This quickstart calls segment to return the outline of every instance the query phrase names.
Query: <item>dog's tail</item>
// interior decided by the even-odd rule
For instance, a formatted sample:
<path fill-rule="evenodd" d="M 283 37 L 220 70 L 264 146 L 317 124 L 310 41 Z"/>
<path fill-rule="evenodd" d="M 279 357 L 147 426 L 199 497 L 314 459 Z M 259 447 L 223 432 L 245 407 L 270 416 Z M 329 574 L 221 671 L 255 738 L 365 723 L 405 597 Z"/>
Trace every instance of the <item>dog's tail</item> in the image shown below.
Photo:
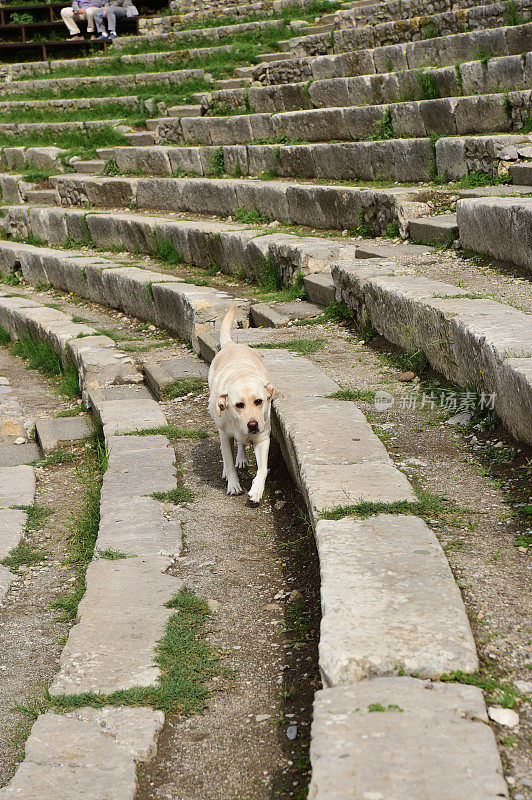
<path fill-rule="evenodd" d="M 229 310 L 223 319 L 220 331 L 220 344 L 222 348 L 226 345 L 232 342 L 231 335 L 231 328 L 236 316 L 237 307 L 235 303 Z"/>

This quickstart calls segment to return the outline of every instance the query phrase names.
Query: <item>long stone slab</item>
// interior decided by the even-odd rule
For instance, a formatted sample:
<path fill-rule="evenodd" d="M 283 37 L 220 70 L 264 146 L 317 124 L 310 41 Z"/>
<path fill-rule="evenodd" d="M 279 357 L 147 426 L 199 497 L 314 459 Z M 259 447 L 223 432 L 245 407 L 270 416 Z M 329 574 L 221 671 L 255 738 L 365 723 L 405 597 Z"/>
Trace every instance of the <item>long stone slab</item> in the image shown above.
<path fill-rule="evenodd" d="M 180 554 L 182 545 L 182 530 L 181 523 L 172 509 L 159 501 L 148 497 L 125 497 L 117 498 L 111 495 L 102 500 L 100 510 L 100 524 L 96 546 L 97 554 L 109 550 L 118 551 L 129 555 L 146 556 L 159 555 L 176 557 Z"/>
<path fill-rule="evenodd" d="M 413 516 L 382 514 L 362 520 L 347 517 L 339 521 L 319 520 L 315 529 L 320 561 L 322 616 L 319 650 L 320 668 L 325 686 L 345 685 L 370 677 L 397 674 L 399 670 L 425 678 L 436 678 L 453 671 L 473 672 L 479 667 L 475 646 L 461 597 L 445 556 L 435 536 L 422 519 Z"/>
<path fill-rule="evenodd" d="M 26 511 L 7 508 L 0 508 L 0 561 L 4 558 L 19 544 L 23 536 L 27 518 Z M 18 505 L 18 503 L 13 503 L 13 505 Z"/>
<path fill-rule="evenodd" d="M 526 51 L 532 30 L 531 22 L 516 26 L 503 26 L 490 30 L 478 30 L 427 39 L 421 39 L 373 48 L 349 50 L 339 53 L 298 58 L 287 55 L 272 62 L 258 64 L 250 75 L 254 81 L 267 85 L 313 79 L 320 79 L 364 75 L 409 69 L 422 68 L 432 64 L 448 65 L 470 60 L 477 55 L 481 47 L 495 55 L 517 55 Z"/>
<path fill-rule="evenodd" d="M 157 142 L 188 143 L 214 146 L 235 145 L 285 136 L 289 139 L 304 140 L 310 142 L 357 141 L 378 135 L 384 123 L 396 138 L 427 137 L 434 133 L 454 136 L 461 135 L 517 132 L 522 125 L 520 113 L 530 110 L 531 89 L 524 89 L 508 93 L 492 92 L 485 94 L 377 104 L 364 106 L 346 105 L 339 107 L 317 108 L 271 113 L 234 115 L 225 117 L 167 118 L 160 120 L 155 132 Z M 58 177 L 51 181 L 57 186 Z"/>
<path fill-rule="evenodd" d="M 156 400 L 140 399 L 141 400 L 111 401 L 103 403 L 99 410 L 99 415 L 106 438 L 120 434 L 125 434 L 146 429 L 158 428 L 166 424 L 166 419 Z"/>
<path fill-rule="evenodd" d="M 509 796 L 494 735 L 489 725 L 481 690 L 476 687 L 426 682 L 407 677 L 367 679 L 351 686 L 324 689 L 315 694 L 310 754 L 312 771 L 308 800 L 413 800 L 498 800 Z"/>
<path fill-rule="evenodd" d="M 30 505 L 34 502 L 35 490 L 35 477 L 33 468 L 26 465 L 21 465 L 17 466 L 0 468 L 0 508 L 7 508 L 17 505 Z"/>
<path fill-rule="evenodd" d="M 12 268 L 18 258 L 26 280 L 33 283 L 48 282 L 66 291 L 72 291 L 95 302 L 121 309 L 139 318 L 153 321 L 190 341 L 197 348 L 197 332 L 212 328 L 233 304 L 237 305 L 237 317 L 242 324 L 247 324 L 250 302 L 210 287 L 190 284 L 161 272 L 136 268 L 120 268 L 117 264 L 97 258 L 78 257 L 58 250 L 9 243 L 2 247 L 2 262 Z M 65 315 L 34 305 L 38 336 L 44 330 L 49 333 L 50 325 L 38 328 L 37 323 L 54 319 L 72 358 L 81 369 L 82 387 L 96 388 L 94 382 L 119 383 L 134 382 L 139 376 L 131 357 L 121 352 L 109 337 L 90 336 L 96 332 L 87 326 L 73 326 Z M 111 229 L 120 216 L 122 232 L 131 226 L 136 229 L 144 227 L 144 249 L 151 253 L 154 235 L 161 232 L 156 221 L 148 217 L 137 223 L 123 214 L 111 219 Z M 51 236 L 57 217 L 57 210 L 38 209 L 38 215 L 30 215 L 41 235 Z M 193 233 L 204 239 L 203 248 L 219 246 L 219 231 L 212 230 L 212 223 L 192 224 Z M 30 312 L 26 311 L 19 328 L 29 325 Z M 29 218 L 23 213 L 17 220 L 23 225 Z M 8 298 L 9 309 L 20 304 Z M 64 226 L 64 237 L 75 233 Z M 105 237 L 109 232 L 109 227 L 101 224 L 99 230 L 106 229 Z M 130 236 L 126 236 L 127 245 L 134 247 Z M 74 214 L 76 228 L 80 223 L 78 215 Z M 105 215 L 98 215 L 99 222 L 105 220 Z M 176 227 L 181 231 L 184 225 L 177 223 Z M 5 316 L 6 325 L 10 323 L 9 317 Z M 189 249 L 198 251 L 194 245 Z"/>
<path fill-rule="evenodd" d="M 102 709 L 82 708 L 66 715 L 48 712 L 37 719 L 25 746 L 26 757 L 7 786 L 0 790 L 0 800 L 37 800 L 110 800 L 134 800 L 136 792 L 136 764 L 146 761 L 153 755 L 157 738 L 164 721 L 162 712 L 146 708 L 125 708 L 106 707 Z"/>
<path fill-rule="evenodd" d="M 385 232 L 392 221 L 403 227 L 404 220 L 427 214 L 429 210 L 426 190 L 398 188 L 387 189 L 357 188 L 348 186 L 301 184 L 278 181 L 252 182 L 243 179 L 189 178 L 96 178 L 83 174 L 54 175 L 50 180 L 58 192 L 63 206 L 80 206 L 90 202 L 99 207 L 120 208 L 133 201 L 143 211 L 178 211 L 225 216 L 234 215 L 238 208 L 257 212 L 271 219 L 323 229 L 352 229 L 358 227 L 364 213 L 376 234 Z M 332 134 L 329 138 L 346 138 Z M 295 138 L 295 129 L 289 138 Z M 304 135 L 299 128 L 298 136 Z"/>
<path fill-rule="evenodd" d="M 395 344 L 409 350 L 421 348 L 434 368 L 459 385 L 467 387 L 473 384 L 483 391 L 486 405 L 492 404 L 504 423 L 516 438 L 532 443 L 532 384 L 530 380 L 532 348 L 532 326 L 530 316 L 507 305 L 490 300 L 472 299 L 459 287 L 413 274 L 393 262 L 375 259 L 332 264 L 331 270 L 336 287 L 336 296 L 359 313 L 367 313 L 377 331 Z"/>
<path fill-rule="evenodd" d="M 136 436 L 114 436 L 106 438 L 109 450 L 108 466 L 104 476 L 101 493 L 103 502 L 107 500 L 116 501 L 120 499 L 146 496 L 154 492 L 165 492 L 176 487 L 175 466 L 175 453 L 167 438 L 160 435 Z"/>
<path fill-rule="evenodd" d="M 60 659 L 60 669 L 50 688 L 52 694 L 94 692 L 108 693 L 137 686 L 152 686 L 161 673 L 154 663 L 154 648 L 163 635 L 166 623 L 172 612 L 163 605 L 184 586 L 182 581 L 165 573 L 172 560 L 166 556 L 147 556 L 114 560 L 98 559 L 89 565 L 86 576 L 87 590 L 78 607 L 78 622 L 71 630 Z"/>
<path fill-rule="evenodd" d="M 532 274 L 532 199 L 524 198 L 476 198 L 457 201 L 457 219 L 460 238 L 463 247 L 523 268 L 528 273 Z"/>

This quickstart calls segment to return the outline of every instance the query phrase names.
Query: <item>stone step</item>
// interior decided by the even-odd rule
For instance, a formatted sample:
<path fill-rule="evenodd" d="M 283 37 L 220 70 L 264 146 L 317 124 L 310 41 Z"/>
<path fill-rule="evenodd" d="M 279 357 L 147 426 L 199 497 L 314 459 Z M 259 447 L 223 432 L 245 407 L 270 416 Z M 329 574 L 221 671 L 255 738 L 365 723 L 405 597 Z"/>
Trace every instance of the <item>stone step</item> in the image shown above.
<path fill-rule="evenodd" d="M 238 67 L 234 69 L 234 75 L 239 78 L 251 78 L 256 68 L 253 64 L 250 66 L 242 67 Z"/>
<path fill-rule="evenodd" d="M 310 26 L 304 28 L 306 35 L 318 35 L 330 32 L 330 31 L 334 30 L 335 26 L 336 25 L 329 23 L 325 24 L 321 24 Z"/>
<path fill-rule="evenodd" d="M 44 133 L 51 134 L 55 133 L 59 134 L 74 131 L 90 131 L 96 129 L 100 129 L 105 126 L 115 127 L 119 130 L 127 129 L 126 119 L 108 119 L 106 120 L 94 120 L 63 122 L 15 123 L 0 123 L 0 134 L 4 133 L 10 136 L 14 137 L 13 142 L 17 134 L 25 135 L 28 134 L 40 134 Z"/>
<path fill-rule="evenodd" d="M 532 443 L 532 327 L 530 315 L 492 300 L 472 297 L 458 286 L 398 270 L 393 261 L 375 261 L 333 263 L 331 269 L 336 288 L 336 296 L 356 312 L 363 308 L 376 331 L 399 347 L 423 350 L 432 368 L 460 386 L 477 386 L 484 394 L 484 402 L 495 409 L 506 426 L 517 439 Z M 480 214 L 471 215 L 474 204 L 497 203 L 515 205 L 516 200 L 459 200 L 457 216 L 460 230 L 461 219 L 482 219 Z M 524 229 L 522 253 L 530 239 L 526 229 L 526 209 L 521 220 L 516 224 L 516 232 Z M 472 239 L 464 225 L 465 242 L 459 232 L 464 247 L 471 247 Z M 507 235 L 507 239 L 517 239 L 516 233 Z M 486 228 L 478 226 L 479 234 Z"/>
<path fill-rule="evenodd" d="M 154 357 L 147 358 L 143 365 L 143 370 L 147 384 L 158 399 L 164 396 L 169 387 L 177 381 L 196 379 L 207 380 L 208 368 L 202 360 L 189 356 L 166 358 L 157 361 Z"/>
<path fill-rule="evenodd" d="M 476 650 L 461 596 L 444 553 L 436 537 L 423 520 L 405 515 L 380 514 L 364 520 L 347 518 L 337 521 L 320 520 L 315 529 L 320 564 L 322 614 L 319 653 L 319 662 L 324 686 L 349 685 L 368 678 L 393 674 L 413 674 L 417 677 L 435 679 L 453 671 L 474 672 L 479 668 Z"/>
<path fill-rule="evenodd" d="M 501 4 L 494 3 L 450 10 L 421 17 L 416 17 L 354 27 L 352 22 L 346 19 L 339 28 L 330 33 L 296 37 L 285 43 L 294 57 L 299 57 L 390 45 L 401 44 L 419 36 L 424 26 L 431 26 L 430 31 L 437 36 L 462 33 L 465 25 L 474 29 L 494 29 L 507 25 L 506 7 Z M 516 0 L 515 8 L 517 13 L 527 20 L 531 8 L 530 0 Z"/>
<path fill-rule="evenodd" d="M 458 238 L 458 229 L 456 213 L 447 213 L 438 215 L 423 217 L 411 221 L 409 231 L 409 236 L 413 241 L 425 244 L 444 244 L 449 245 Z"/>
<path fill-rule="evenodd" d="M 1 149 L 0 162 L 0 169 L 15 170 L 23 169 L 26 167 L 32 167 L 42 170 L 53 170 L 62 168 L 61 156 L 66 152 L 62 149 L 55 147 L 5 147 Z"/>
<path fill-rule="evenodd" d="M 93 798 L 111 796 L 116 800 L 133 800 L 136 793 L 136 764 L 149 760 L 155 752 L 157 737 L 164 723 L 164 713 L 148 708 L 128 708 L 107 706 L 100 709 L 82 708 L 64 715 L 48 712 L 39 716 L 25 745 L 25 759 L 8 785 L 0 790 L 0 800 L 15 797 L 25 800 L 38 796 L 40 800 L 56 800 L 59 785 L 63 800 L 74 800 L 88 795 Z"/>
<path fill-rule="evenodd" d="M 27 513 L 22 510 L 6 508 L 0 508 L 0 560 L 3 560 L 13 550 L 17 547 L 22 540 L 24 535 L 27 519 Z M 0 603 L 3 601 L 10 587 L 13 576 L 12 572 L 6 567 L 0 564 Z M 0 467 L 0 469 L 17 469 L 18 465 L 14 467 Z M 12 500 L 13 504 L 17 504 L 15 496 Z M 10 503 L 9 498 L 7 497 L 4 503 Z"/>
<path fill-rule="evenodd" d="M 496 177 L 512 158 L 517 162 L 532 145 L 532 135 L 502 134 L 498 136 L 468 137 L 441 137 L 435 144 L 427 137 L 327 144 L 319 143 L 304 145 L 232 145 L 222 146 L 224 173 L 257 176 L 266 174 L 279 177 L 339 180 L 361 180 L 390 179 L 402 182 L 431 181 L 437 176 L 445 180 L 457 180 L 480 169 Z M 214 146 L 184 147 L 160 146 L 149 148 L 130 147 L 106 148 L 106 158 L 114 157 L 119 169 L 124 172 L 168 176 L 180 171 L 206 177 L 212 175 L 212 159 L 216 151 Z M 510 191 L 512 187 L 497 184 L 494 190 L 499 193 Z"/>
<path fill-rule="evenodd" d="M 150 130 L 145 131 L 139 131 L 124 133 L 125 137 L 131 145 L 146 146 L 153 144 L 155 144 L 156 138 L 155 133 Z"/>
<path fill-rule="evenodd" d="M 170 85 L 178 85 L 183 82 L 198 80 L 209 80 L 211 76 L 207 75 L 202 69 L 188 69 L 183 70 L 175 70 L 148 72 L 140 72 L 136 74 L 112 75 L 88 75 L 83 77 L 83 89 L 87 86 L 106 87 L 123 86 L 126 94 L 136 86 L 144 86 L 152 83 Z M 5 82 L 0 84 L 0 96 L 34 92 L 38 93 L 43 90 L 59 93 L 64 90 L 80 89 L 80 77 L 64 78 L 55 78 L 52 73 L 49 77 L 41 79 Z"/>
<path fill-rule="evenodd" d="M 59 418 L 49 417 L 37 418 L 35 422 L 35 435 L 41 449 L 44 454 L 48 454 L 57 450 L 73 442 L 78 442 L 82 441 L 91 435 L 93 429 L 86 417 L 81 415 L 70 418 Z"/>
<path fill-rule="evenodd" d="M 146 123 L 146 129 L 149 131 L 154 131 L 156 130 L 159 123 L 159 119 L 158 118 L 154 118 L 152 119 L 147 119 L 145 125 Z"/>
<path fill-rule="evenodd" d="M 251 83 L 249 79 L 227 78 L 229 79 L 221 79 L 214 81 L 214 85 L 215 85 L 217 89 L 229 89 L 241 87 L 242 85 Z"/>
<path fill-rule="evenodd" d="M 247 320 L 249 303 L 212 288 L 192 285 L 163 273 L 132 267 L 124 267 L 98 257 L 34 247 L 1 242 L 0 250 L 3 254 L 3 267 L 9 271 L 14 259 L 20 259 L 22 271 L 30 283 L 36 284 L 45 282 L 62 287 L 94 302 L 120 308 L 125 312 L 146 320 L 150 320 L 197 345 L 197 331 L 212 328 L 215 320 L 224 314 L 233 303 L 237 303 L 239 320 Z M 116 358 L 112 368 L 118 371 L 123 383 L 138 381 L 138 372 L 133 368 L 132 361 L 115 348 L 113 352 Z M 121 401 L 109 404 L 102 421 L 105 429 L 108 424 L 114 432 L 118 425 L 122 431 L 124 410 Z M 83 387 L 91 380 L 92 367 L 88 353 L 83 354 L 83 347 L 91 345 L 88 337 L 71 340 L 68 347 L 81 351 L 87 365 L 87 374 L 83 376 Z M 66 325 L 64 313 L 54 312 L 57 317 L 57 326 L 62 323 L 65 335 L 71 330 L 74 336 L 94 332 L 86 326 Z M 18 319 L 7 316 L 2 324 L 11 331 Z M 144 427 L 156 427 L 163 424 L 160 417 Z M 149 226 L 152 238 L 158 227 L 151 222 Z M 159 413 L 156 403 L 145 414 Z M 101 337 L 102 347 L 107 345 L 108 337 Z M 106 223 L 106 242 L 111 231 Z M 37 333 L 42 332 L 36 321 L 35 328 Z M 42 213 L 41 219 L 54 216 Z M 23 324 L 28 325 L 26 312 Z M 65 349 L 60 339 L 61 353 Z M 130 414 L 133 424 L 139 425 Z M 16 298 L 11 298 L 17 308 Z M 130 371 L 134 378 L 128 378 Z"/>
<path fill-rule="evenodd" d="M 258 33 L 262 31 L 278 29 L 284 27 L 284 19 L 269 19 L 241 22 L 231 25 L 222 25 L 214 27 L 185 29 L 176 27 L 172 22 L 167 22 L 170 18 L 160 18 L 167 23 L 167 30 L 160 32 L 158 28 L 153 31 L 145 31 L 140 35 L 119 37 L 113 41 L 113 51 L 119 52 L 120 48 L 145 43 L 154 44 L 181 41 L 187 42 L 194 39 L 203 38 L 213 41 L 222 41 L 226 38 L 249 33 Z"/>
<path fill-rule="evenodd" d="M 517 55 L 527 51 L 532 33 L 532 22 L 520 25 L 500 27 L 494 29 L 478 30 L 433 38 L 347 51 L 334 54 L 285 59 L 268 64 L 257 65 L 252 77 L 264 85 L 355 76 L 378 73 L 398 72 L 407 69 L 422 69 L 429 65 L 447 66 L 475 59 L 481 50 L 494 56 Z"/>
<path fill-rule="evenodd" d="M 58 201 L 58 197 L 57 192 L 53 189 L 29 189 L 24 192 L 24 198 L 26 202 L 37 204 L 56 205 Z"/>
<path fill-rule="evenodd" d="M 287 326 L 292 320 L 305 319 L 315 317 L 321 313 L 321 308 L 315 304 L 304 301 L 286 302 L 278 302 L 274 304 L 258 303 L 252 305 L 250 311 L 250 317 L 252 324 L 256 327 L 262 327 L 266 328 Z"/>
<path fill-rule="evenodd" d="M 363 222 L 369 226 L 374 234 L 386 233 L 392 223 L 406 236 L 410 220 L 430 213 L 430 207 L 426 204 L 432 195 L 424 189 L 398 187 L 393 189 L 360 189 L 351 187 L 321 184 L 300 184 L 281 181 L 253 182 L 245 179 L 185 178 L 134 178 L 124 177 L 110 178 L 67 174 L 51 176 L 50 181 L 61 197 L 61 204 L 66 206 L 91 204 L 97 207 L 120 208 L 129 205 L 145 211 L 177 211 L 224 216 L 233 215 L 238 208 L 248 211 L 256 211 L 266 219 L 323 229 L 340 230 L 355 230 Z"/>
<path fill-rule="evenodd" d="M 363 800 L 392 797 L 397 800 L 491 800 L 509 797 L 494 734 L 490 727 L 481 690 L 473 686 L 427 682 L 409 677 L 372 678 L 350 686 L 322 689 L 315 694 L 310 753 L 312 775 L 308 796 L 314 800 Z"/>
<path fill-rule="evenodd" d="M 532 275 L 532 198 L 483 198 L 459 200 L 457 204 L 457 217 L 460 240 L 463 247 L 484 254 L 508 264 L 516 265 L 524 269 L 527 274 Z M 509 345 L 508 351 L 513 352 L 517 360 L 517 349 Z"/>
<path fill-rule="evenodd" d="M 518 185 L 522 185 L 532 187 L 532 160 L 521 164 L 517 164 L 509 166 L 509 173 L 514 183 Z"/>
<path fill-rule="evenodd" d="M 139 101 L 137 97 L 133 95 L 119 96 L 110 98 L 106 97 L 75 98 L 36 100 L 20 100 L 0 101 L 0 112 L 4 112 L 31 109 L 46 111 L 77 110 L 96 109 L 100 106 L 111 103 L 128 108 L 136 107 Z"/>
<path fill-rule="evenodd" d="M 161 119 L 157 131 L 159 141 L 213 145 L 239 144 L 284 136 L 291 140 L 306 140 L 310 142 L 349 141 L 373 137 L 397 138 L 426 137 L 435 134 L 448 136 L 499 133 L 518 132 L 521 125 L 521 108 L 529 108 L 532 102 L 532 90 L 524 90 L 507 94 L 500 93 L 356 107 L 310 109 L 278 113 L 247 114 L 223 117 L 203 117 L 179 120 Z"/>
<path fill-rule="evenodd" d="M 276 61 L 282 59 L 285 53 L 281 52 L 269 53 L 261 53 L 259 57 L 262 63 L 266 63 Z"/>
<path fill-rule="evenodd" d="M 208 267 L 215 260 L 226 273 L 242 268 L 255 279 L 266 259 L 279 264 L 284 283 L 289 286 L 298 274 L 332 273 L 336 289 L 336 299 L 344 302 L 358 313 L 364 307 L 375 329 L 393 343 L 410 350 L 414 347 L 422 349 L 435 369 L 460 386 L 476 385 L 484 392 L 486 403 L 493 403 L 502 420 L 517 439 L 532 443 L 532 332 L 528 315 L 511 307 L 491 300 L 475 299 L 458 286 L 427 279 L 387 258 L 358 259 L 354 243 L 336 239 L 328 240 L 282 234 L 261 235 L 226 223 L 170 221 L 160 217 L 120 214 L 109 215 L 62 209 L 41 209 L 32 211 L 26 207 L 7 208 L 10 233 L 24 239 L 29 233 L 43 240 L 53 237 L 61 243 L 68 236 L 79 238 L 86 218 L 85 237 L 89 236 L 96 247 L 106 248 L 119 242 L 132 252 L 151 252 L 154 231 L 174 242 L 186 262 Z M 9 272 L 18 258 L 24 277 L 30 283 L 46 282 L 104 304 L 120 303 L 113 281 L 123 281 L 124 270 L 104 269 L 105 284 L 100 277 L 103 267 L 91 268 L 91 260 L 66 259 L 58 270 L 56 254 L 49 257 L 28 245 L 0 241 L 3 272 Z M 126 310 L 135 316 L 154 320 L 183 336 L 183 329 L 191 338 L 190 327 L 181 325 L 182 313 L 179 305 L 167 310 L 149 304 L 142 287 L 154 281 L 154 296 L 163 300 L 166 288 L 157 283 L 158 275 L 147 270 L 125 270 L 137 288 L 128 294 L 133 304 Z M 80 263 L 90 278 L 90 284 L 80 280 Z M 180 295 L 179 283 L 173 285 L 172 296 Z"/>
<path fill-rule="evenodd" d="M 105 161 L 98 159 L 82 161 L 82 160 L 71 161 L 71 165 L 74 166 L 77 172 L 88 174 L 98 174 L 102 171 L 105 166 Z"/>
<path fill-rule="evenodd" d="M 208 112 L 210 105 L 217 103 L 245 113 L 246 103 L 257 113 L 276 113 L 308 108 L 323 108 L 377 105 L 405 100 L 409 101 L 483 94 L 499 91 L 503 80 L 509 91 L 523 90 L 532 86 L 532 57 L 526 63 L 520 55 L 491 58 L 486 68 L 477 60 L 447 67 L 427 68 L 421 73 L 418 69 L 345 78 L 335 78 L 313 81 L 309 87 L 308 82 L 278 84 L 266 86 L 252 86 L 248 89 L 237 88 L 231 90 L 215 91 L 204 97 L 203 103 Z"/>
<path fill-rule="evenodd" d="M 166 110 L 167 115 L 170 117 L 193 117 L 200 116 L 202 112 L 202 107 L 199 103 L 195 105 L 179 105 L 168 107 Z"/>
<path fill-rule="evenodd" d="M 359 27 L 363 25 L 403 21 L 415 17 L 426 16 L 427 9 L 425 4 L 416 0 L 411 0 L 398 6 L 395 0 L 388 0 L 384 2 L 377 2 L 362 4 L 354 3 L 350 9 L 341 8 L 335 13 L 335 19 L 338 27 L 343 28 Z M 475 3 L 471 0 L 459 0 L 455 2 L 451 0 L 444 0 L 438 3 L 436 10 L 443 13 L 460 9 L 464 10 L 474 5 L 481 5 L 488 3 Z"/>

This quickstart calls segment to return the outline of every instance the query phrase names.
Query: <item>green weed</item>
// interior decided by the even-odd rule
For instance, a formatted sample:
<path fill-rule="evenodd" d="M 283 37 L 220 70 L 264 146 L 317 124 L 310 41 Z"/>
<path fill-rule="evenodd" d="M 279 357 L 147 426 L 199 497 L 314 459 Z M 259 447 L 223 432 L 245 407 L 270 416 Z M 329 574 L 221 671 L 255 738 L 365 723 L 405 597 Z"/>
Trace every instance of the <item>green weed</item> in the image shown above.
<path fill-rule="evenodd" d="M 100 493 L 103 475 L 107 467 L 109 455 L 96 434 L 91 447 L 87 452 L 85 465 L 76 465 L 76 472 L 84 487 L 84 498 L 81 510 L 72 516 L 72 521 L 68 541 L 69 556 L 67 562 L 75 567 L 75 581 L 71 592 L 59 598 L 54 602 L 52 607 L 63 611 L 67 618 L 74 619 L 77 613 L 77 607 L 86 590 L 85 576 L 86 570 L 93 557 L 95 544 L 97 538 L 100 519 Z"/>
<path fill-rule="evenodd" d="M 359 402 L 360 401 L 373 403 L 375 398 L 375 392 L 372 390 L 361 390 L 341 389 L 327 397 L 338 400 Z"/>
<path fill-rule="evenodd" d="M 195 394 L 200 392 L 205 388 L 206 384 L 205 379 L 193 378 L 188 379 L 182 379 L 174 381 L 165 388 L 163 394 L 164 398 L 171 399 L 179 398 L 191 393 Z"/>
<path fill-rule="evenodd" d="M 314 353 L 322 347 L 325 342 L 324 338 L 316 338 L 314 339 L 295 339 L 289 342 L 284 342 L 257 344 L 249 345 L 254 348 L 273 349 L 283 349 L 305 355 L 309 355 Z"/>
<path fill-rule="evenodd" d="M 193 492 L 187 487 L 181 485 L 176 487 L 176 488 L 166 492 L 155 492 L 150 495 L 153 498 L 162 502 L 170 502 L 176 505 L 191 502 L 194 498 Z"/>
<path fill-rule="evenodd" d="M 126 435 L 146 436 L 151 435 L 163 435 L 170 439 L 192 438 L 201 439 L 207 438 L 210 435 L 204 430 L 184 429 L 171 424 L 159 426 L 159 427 L 130 432 Z"/>
<path fill-rule="evenodd" d="M 175 611 L 167 622 L 164 635 L 156 648 L 154 661 L 161 673 L 155 686 L 145 687 L 136 687 L 107 694 L 89 692 L 71 695 L 51 695 L 46 689 L 44 693 L 44 705 L 65 711 L 86 706 L 99 708 L 110 705 L 117 706 L 150 706 L 168 713 L 192 714 L 202 712 L 212 691 L 212 682 L 221 675 L 220 654 L 207 640 L 210 612 L 207 602 L 190 591 L 182 590 L 165 605 Z"/>

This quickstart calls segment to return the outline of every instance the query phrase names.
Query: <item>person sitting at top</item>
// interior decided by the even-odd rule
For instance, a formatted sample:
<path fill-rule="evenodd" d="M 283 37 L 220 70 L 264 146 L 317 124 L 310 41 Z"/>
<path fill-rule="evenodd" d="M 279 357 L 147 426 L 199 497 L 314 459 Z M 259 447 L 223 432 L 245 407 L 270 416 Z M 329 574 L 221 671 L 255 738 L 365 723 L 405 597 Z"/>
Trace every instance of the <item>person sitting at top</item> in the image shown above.
<path fill-rule="evenodd" d="M 110 4 L 105 6 L 102 10 L 98 11 L 94 18 L 97 30 L 99 34 L 96 41 L 103 41 L 108 38 L 112 39 L 117 37 L 116 28 L 116 23 L 117 19 L 132 18 L 138 16 L 138 11 L 131 0 L 110 0 Z M 107 32 L 104 24 L 107 23 Z"/>
<path fill-rule="evenodd" d="M 90 34 L 92 39 L 96 39 L 94 24 L 94 14 L 97 9 L 105 6 L 107 0 L 73 0 L 72 6 L 61 9 L 61 15 L 63 20 L 69 31 L 69 40 L 83 40 L 80 29 L 75 20 L 86 20 L 87 26 L 87 33 Z"/>

